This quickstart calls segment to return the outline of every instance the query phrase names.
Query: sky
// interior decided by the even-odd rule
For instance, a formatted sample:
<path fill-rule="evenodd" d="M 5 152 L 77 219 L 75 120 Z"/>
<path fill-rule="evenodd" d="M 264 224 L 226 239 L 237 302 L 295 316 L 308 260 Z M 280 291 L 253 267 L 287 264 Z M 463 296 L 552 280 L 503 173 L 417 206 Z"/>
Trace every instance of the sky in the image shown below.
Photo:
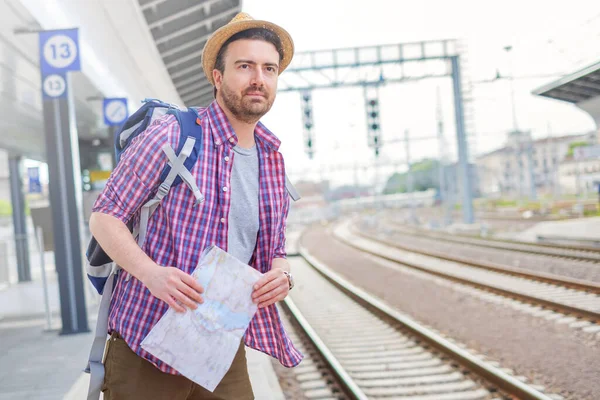
<path fill-rule="evenodd" d="M 470 155 L 479 155 L 502 146 L 507 132 L 514 128 L 511 105 L 510 84 L 508 79 L 493 80 L 498 70 L 504 76 L 515 75 L 514 85 L 517 128 L 531 131 L 534 138 L 592 131 L 597 129 L 591 117 L 573 105 L 532 95 L 534 89 L 600 60 L 600 2 L 585 0 L 568 2 L 560 1 L 454 1 L 422 0 L 418 2 L 398 0 L 304 0 L 300 2 L 286 2 L 271 0 L 243 0 L 243 10 L 257 19 L 269 20 L 285 28 L 294 39 L 296 53 L 314 50 L 393 44 L 426 40 L 458 39 L 467 47 L 468 71 L 463 71 L 464 78 L 473 81 L 471 111 L 474 116 L 470 129 L 477 134 L 469 138 Z M 357 182 L 381 184 L 389 173 L 403 170 L 406 159 L 405 145 L 401 140 L 385 145 L 378 161 L 383 165 L 376 176 L 374 168 L 363 168 L 362 165 L 375 165 L 373 151 L 367 147 L 365 114 L 362 88 L 339 88 L 313 90 L 314 131 L 316 152 L 314 160 L 309 160 L 303 150 L 300 96 L 297 92 L 280 93 L 272 109 L 262 120 L 282 141 L 282 149 L 291 180 L 329 178 L 334 185 Z M 380 88 L 380 114 L 383 141 L 399 139 L 409 130 L 411 161 L 442 155 L 451 160 L 456 159 L 456 141 L 451 78 L 447 77 L 404 83 L 390 83 Z M 436 136 L 436 111 L 438 90 L 444 125 L 444 147 L 435 139 L 418 139 Z M 510 53 L 504 49 L 512 45 Z M 285 71 L 279 78 L 285 80 Z"/>
<path fill-rule="evenodd" d="M 498 71 L 504 76 L 514 75 L 515 108 L 518 129 L 531 131 L 534 138 L 593 131 L 597 128 L 589 115 L 571 104 L 532 95 L 532 90 L 600 60 L 600 0 L 549 1 L 531 0 L 524 1 L 506 0 L 502 2 L 463 0 L 454 1 L 434 0 L 407 1 L 401 0 L 313 0 L 293 1 L 271 0 L 243 0 L 243 10 L 257 19 L 269 20 L 285 28 L 294 39 L 296 54 L 307 51 L 395 44 L 428 40 L 458 39 L 466 48 L 468 70 L 462 70 L 463 79 L 472 81 L 472 102 L 465 105 L 467 114 L 473 115 L 468 143 L 471 158 L 502 146 L 508 131 L 514 128 L 509 79 L 493 80 Z M 448 77 L 382 85 L 379 91 L 381 135 L 385 144 L 377 160 L 367 144 L 366 117 L 362 88 L 320 89 L 313 92 L 315 158 L 310 160 L 304 150 L 300 97 L 298 92 L 279 93 L 272 109 L 262 120 L 282 141 L 281 149 L 286 161 L 286 168 L 292 181 L 328 179 L 335 186 L 354 183 L 382 187 L 390 173 L 406 170 L 407 149 L 402 139 L 408 130 L 410 140 L 408 151 L 411 163 L 427 157 L 457 160 L 457 149 L 451 78 Z M 442 112 L 444 138 L 442 146 L 437 139 L 437 106 Z M 282 82 L 287 78 L 285 72 L 279 77 Z M 505 46 L 513 46 L 509 53 Z"/>

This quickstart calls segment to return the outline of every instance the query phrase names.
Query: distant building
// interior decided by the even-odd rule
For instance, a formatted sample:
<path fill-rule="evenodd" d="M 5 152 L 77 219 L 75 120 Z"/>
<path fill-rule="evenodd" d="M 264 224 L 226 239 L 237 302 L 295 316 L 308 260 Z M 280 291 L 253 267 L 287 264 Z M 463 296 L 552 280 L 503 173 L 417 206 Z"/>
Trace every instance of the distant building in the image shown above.
<path fill-rule="evenodd" d="M 517 131 L 509 133 L 505 147 L 501 148 L 481 156 L 476 159 L 480 189 L 483 195 L 494 195 L 528 197 L 532 189 L 532 178 L 535 183 L 536 191 L 552 193 L 559 191 L 559 174 L 560 164 L 566 159 L 571 143 L 585 141 L 590 142 L 595 141 L 595 133 L 575 135 L 565 135 L 532 140 L 530 132 Z"/>
<path fill-rule="evenodd" d="M 577 160 L 573 157 L 568 157 L 560 164 L 558 173 L 561 192 L 565 194 L 583 194 L 597 192 L 600 181 L 600 159 L 591 159 Z"/>
<path fill-rule="evenodd" d="M 463 201 L 462 176 L 459 165 L 457 162 L 444 167 L 445 185 L 444 195 L 453 203 L 459 203 Z M 468 170 L 470 175 L 471 187 L 471 193 L 474 198 L 481 196 L 479 173 L 475 164 L 470 163 L 468 166 Z"/>

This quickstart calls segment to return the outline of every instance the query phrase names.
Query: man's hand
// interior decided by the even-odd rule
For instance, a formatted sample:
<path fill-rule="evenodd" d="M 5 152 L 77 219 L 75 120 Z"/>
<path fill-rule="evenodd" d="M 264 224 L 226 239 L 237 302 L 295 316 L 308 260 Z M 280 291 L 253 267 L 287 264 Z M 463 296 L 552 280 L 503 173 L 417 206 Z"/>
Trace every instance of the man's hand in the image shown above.
<path fill-rule="evenodd" d="M 282 300 L 286 297 L 289 291 L 289 282 L 287 277 L 281 268 L 273 268 L 262 276 L 256 283 L 254 286 L 252 297 L 253 302 L 257 303 L 259 308 L 263 308 Z"/>
<path fill-rule="evenodd" d="M 148 270 L 139 278 L 142 282 L 150 291 L 152 295 L 165 302 L 177 312 L 185 312 L 183 305 L 195 310 L 197 307 L 197 303 L 203 303 L 203 299 L 200 295 L 204 291 L 202 286 L 190 275 L 179 269 L 174 267 L 163 267 L 155 264 L 155 267 Z"/>

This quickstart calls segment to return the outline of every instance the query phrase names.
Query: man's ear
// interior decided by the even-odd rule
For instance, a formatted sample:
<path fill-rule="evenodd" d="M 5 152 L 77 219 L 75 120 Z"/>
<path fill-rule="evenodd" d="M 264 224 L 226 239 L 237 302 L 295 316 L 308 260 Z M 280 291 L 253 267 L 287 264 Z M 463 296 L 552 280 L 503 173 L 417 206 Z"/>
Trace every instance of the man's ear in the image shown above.
<path fill-rule="evenodd" d="M 212 76 L 213 74 L 213 79 L 215 86 L 216 89 L 219 90 L 222 84 L 222 73 L 217 69 L 213 69 Z"/>

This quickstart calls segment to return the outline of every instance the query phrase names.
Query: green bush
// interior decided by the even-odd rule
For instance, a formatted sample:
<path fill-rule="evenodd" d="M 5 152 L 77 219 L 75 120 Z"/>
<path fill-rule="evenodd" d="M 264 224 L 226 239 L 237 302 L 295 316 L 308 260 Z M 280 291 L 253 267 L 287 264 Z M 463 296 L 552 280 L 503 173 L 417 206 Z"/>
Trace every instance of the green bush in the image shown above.
<path fill-rule="evenodd" d="M 585 208 L 583 214 L 586 217 L 593 217 L 600 216 L 600 209 L 598 208 L 595 209 Z"/>
<path fill-rule="evenodd" d="M 12 216 L 12 206 L 10 201 L 0 199 L 0 217 L 8 217 Z M 28 199 L 25 199 L 25 212 L 26 216 L 30 216 L 30 210 L 29 203 Z"/>
<path fill-rule="evenodd" d="M 6 200 L 1 200 L 0 198 L 0 217 L 4 217 L 11 216 L 12 214 L 12 207 L 10 202 Z"/>
<path fill-rule="evenodd" d="M 496 207 L 515 207 L 517 206 L 517 202 L 516 200 L 500 199 L 499 199 L 494 201 Z"/>
<path fill-rule="evenodd" d="M 590 143 L 584 141 L 581 141 L 577 142 L 573 142 L 569 144 L 569 149 L 567 153 L 567 157 L 573 157 L 574 155 L 574 149 L 578 147 L 585 147 L 590 145 Z"/>

